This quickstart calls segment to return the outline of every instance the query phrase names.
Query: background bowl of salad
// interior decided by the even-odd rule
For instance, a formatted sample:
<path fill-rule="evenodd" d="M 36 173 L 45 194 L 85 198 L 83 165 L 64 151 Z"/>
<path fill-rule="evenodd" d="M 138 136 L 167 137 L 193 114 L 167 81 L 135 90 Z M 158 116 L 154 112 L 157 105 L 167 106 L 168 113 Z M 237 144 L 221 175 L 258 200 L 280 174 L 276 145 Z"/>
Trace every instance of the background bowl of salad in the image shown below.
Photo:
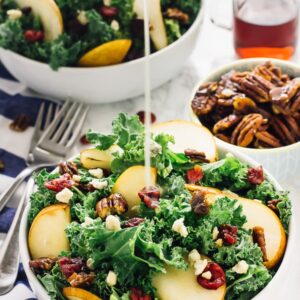
<path fill-rule="evenodd" d="M 299 79 L 300 73 L 300 68 L 298 64 L 282 60 L 261 58 L 250 58 L 236 61 L 223 66 L 213 71 L 200 81 L 195 87 L 193 91 L 188 105 L 190 110 L 192 121 L 208 126 L 213 133 L 214 129 L 214 125 L 219 121 L 226 117 L 234 115 L 241 116 L 242 119 L 238 119 L 236 124 L 232 118 L 219 132 L 214 131 L 218 145 L 228 145 L 231 149 L 243 152 L 261 163 L 279 180 L 289 180 L 290 177 L 297 174 L 300 167 L 300 145 L 298 129 L 300 125 L 298 117 L 299 108 L 290 108 L 298 97 L 299 88 L 296 84 Z M 263 139 L 271 144 L 261 142 L 255 136 L 251 143 L 246 146 L 235 142 L 233 145 L 230 140 L 233 131 L 241 121 L 248 113 L 262 115 L 266 122 L 263 126 L 254 132 L 266 132 L 268 140 Z M 217 96 L 221 102 L 228 103 L 227 107 L 224 106 L 222 110 L 217 106 L 210 111 L 206 111 L 204 114 L 198 113 L 198 116 L 192 106 L 193 101 L 197 98 L 201 101 L 201 96 L 200 88 L 211 82 L 219 82 L 223 77 L 223 82 L 227 81 L 225 88 L 222 83 L 220 88 L 221 92 L 217 91 L 221 96 Z M 270 93 L 275 93 L 272 100 L 261 103 L 255 99 L 257 95 L 254 89 L 257 87 L 258 82 L 253 81 L 252 89 L 246 90 L 239 87 L 239 83 L 231 81 L 230 77 L 235 76 L 237 81 L 239 76 L 243 77 L 248 72 L 249 77 L 254 76 L 270 87 L 266 88 L 267 94 L 271 86 Z M 278 96 L 285 94 L 290 91 L 285 101 L 280 102 L 275 99 L 277 91 Z M 245 107 L 237 106 L 246 98 Z M 216 91 L 213 91 L 207 99 L 214 96 Z M 224 136 L 228 136 L 229 140 L 226 142 Z M 220 112 L 220 116 L 216 116 L 215 112 Z M 234 86 L 234 92 L 231 91 L 231 86 Z M 234 104 L 234 99 L 237 99 L 236 104 Z M 278 105 L 282 110 L 277 109 Z M 290 88 L 293 84 L 293 90 Z M 224 95 L 221 94 L 224 89 Z M 230 125 L 231 120 L 233 126 Z"/>
<path fill-rule="evenodd" d="M 70 264 L 86 263 L 80 274 L 95 281 L 90 284 L 84 284 L 85 295 L 95 294 L 102 299 L 133 299 L 129 296 L 137 291 L 131 287 L 139 287 L 148 295 L 146 299 L 153 299 L 154 295 L 162 299 L 170 299 L 170 285 L 182 295 L 192 291 L 190 299 L 199 299 L 199 293 L 207 299 L 268 299 L 274 297 L 285 279 L 292 262 L 291 252 L 295 242 L 295 233 L 292 225 L 290 200 L 275 179 L 265 169 L 260 183 L 251 184 L 248 171 L 261 172 L 258 164 L 250 158 L 221 144 L 215 152 L 219 157 L 211 156 L 212 163 L 200 164 L 204 175 L 198 185 L 188 184 L 199 168 L 183 153 L 172 152 L 190 144 L 195 145 L 194 141 L 187 141 L 185 131 L 181 130 L 182 126 L 205 136 L 213 148 L 214 144 L 213 136 L 207 136 L 208 130 L 191 122 L 173 121 L 160 124 L 153 129 L 156 155 L 152 163 L 151 175 L 157 170 L 157 178 L 151 177 L 152 184 L 159 184 L 161 189 L 158 209 L 154 211 L 151 202 L 140 199 L 138 204 L 135 192 L 144 171 L 139 155 L 130 156 L 130 162 L 123 159 L 144 146 L 138 142 L 143 136 L 143 128 L 136 118 L 121 114 L 114 122 L 113 134 L 106 136 L 92 132 L 87 136 L 97 147 L 80 152 L 80 160 L 73 158 L 71 165 L 63 164 L 53 173 L 43 172 L 36 177 L 36 184 L 30 179 L 27 197 L 28 204 L 22 219 L 20 230 L 20 252 L 25 271 L 37 297 L 43 299 L 63 299 L 61 292 L 68 298 L 70 290 L 82 293 L 77 287 L 72 289 L 74 276 L 65 275 L 73 268 Z M 184 258 L 189 253 L 194 253 L 197 248 L 202 255 L 208 256 L 226 271 L 226 284 L 213 290 L 199 289 L 192 265 L 188 266 Z M 197 214 L 193 207 L 193 199 L 188 191 L 201 186 L 218 193 L 223 190 L 221 198 L 210 203 L 210 209 Z M 115 211 L 110 219 L 120 219 L 119 223 L 108 223 L 102 200 L 108 201 L 107 195 L 121 191 L 124 199 L 119 198 L 119 205 L 126 198 L 130 216 L 120 210 L 117 217 Z M 63 204 L 56 201 L 58 194 L 53 188 L 67 178 L 77 179 L 80 175 L 80 184 L 72 188 L 73 194 Z M 232 224 L 238 234 L 224 244 L 213 235 L 217 224 Z M 252 240 L 252 227 L 261 225 L 265 233 L 267 258 L 263 263 L 262 244 Z M 100 177 L 99 169 L 95 170 L 95 159 L 88 159 L 89 155 L 96 156 L 104 169 L 110 165 L 110 172 L 106 172 Z M 179 270 L 179 284 L 173 284 L 177 277 L 167 268 L 170 278 L 163 276 L 166 264 Z M 101 190 L 87 190 L 83 187 L 97 182 L 108 182 Z M 51 261 L 49 250 L 58 247 L 61 254 L 58 261 Z M 65 227 L 70 247 L 61 252 L 66 237 L 58 239 Z M 277 215 L 267 206 L 269 199 L 282 199 L 272 204 L 278 209 Z M 177 220 L 184 220 L 185 230 L 173 227 Z M 174 148 L 165 144 L 173 139 L 167 133 L 173 132 L 175 140 Z M 74 172 L 74 163 L 78 168 L 76 178 L 65 172 Z M 187 281 L 185 271 L 180 270 L 185 267 L 191 272 Z M 109 274 L 112 269 L 116 272 L 111 283 Z M 111 144 L 118 153 L 111 157 Z M 246 269 L 237 265 L 242 259 Z M 50 258 L 46 264 L 40 262 L 46 257 Z M 70 262 L 70 250 L 75 260 Z M 103 157 L 110 159 L 108 166 Z M 131 140 L 129 148 L 126 139 Z M 189 178 L 191 169 L 194 175 Z M 176 294 L 177 299 L 184 298 Z M 189 259 L 196 259 L 193 254 Z M 140 204 L 140 210 L 135 209 Z"/>
<path fill-rule="evenodd" d="M 4 66 L 19 80 L 37 92 L 61 99 L 71 98 L 75 100 L 93 103 L 100 103 L 118 101 L 134 97 L 142 94 L 144 87 L 143 75 L 144 70 L 143 45 L 143 0 L 91 0 L 85 1 L 63 0 L 45 0 L 41 1 L 19 0 L 3 0 L 0 5 L 0 58 Z M 156 88 L 176 75 L 182 68 L 194 49 L 203 18 L 203 6 L 201 0 L 190 0 L 184 1 L 157 0 L 149 2 L 149 11 L 151 46 L 151 76 L 152 88 Z"/>

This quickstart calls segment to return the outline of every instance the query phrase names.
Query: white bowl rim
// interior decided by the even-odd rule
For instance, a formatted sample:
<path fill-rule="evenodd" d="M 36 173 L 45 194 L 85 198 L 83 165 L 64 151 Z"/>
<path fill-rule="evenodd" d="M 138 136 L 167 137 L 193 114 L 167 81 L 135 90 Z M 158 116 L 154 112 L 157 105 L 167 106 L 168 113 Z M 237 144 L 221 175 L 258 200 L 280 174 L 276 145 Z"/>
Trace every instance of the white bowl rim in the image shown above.
<path fill-rule="evenodd" d="M 299 77 L 300 75 L 300 68 L 297 64 L 292 62 L 279 59 L 259 57 L 258 58 L 254 58 L 240 59 L 230 63 L 225 64 L 219 67 L 211 72 L 200 80 L 195 86 L 193 90 L 189 102 L 188 100 L 189 109 L 192 121 L 202 125 L 201 121 L 199 119 L 193 111 L 191 105 L 191 103 L 196 93 L 199 88 L 199 86 L 210 81 L 210 78 L 219 76 L 220 74 L 224 74 L 228 72 L 227 68 L 228 69 L 232 69 L 249 64 L 253 64 L 258 63 L 256 64 L 269 61 L 274 62 L 274 64 L 287 66 L 288 67 L 299 70 Z M 242 147 L 228 143 L 214 136 L 218 143 L 224 145 L 228 145 L 234 149 L 238 151 L 242 151 L 250 155 L 254 153 L 260 152 L 261 153 L 266 152 L 270 153 L 275 153 L 288 151 L 300 147 L 300 141 L 292 144 L 276 148 L 270 148 L 262 149 Z"/>
<path fill-rule="evenodd" d="M 28 263 L 30 258 L 27 241 L 28 231 L 28 215 L 30 204 L 30 196 L 35 186 L 33 178 L 30 178 L 29 182 L 28 182 L 26 194 L 27 202 L 25 210 L 22 216 L 19 234 L 20 255 L 26 275 L 29 281 L 29 283 L 34 282 L 34 286 L 30 286 L 34 289 L 38 288 L 38 295 L 42 295 L 42 299 L 50 299 L 49 295 L 41 283 L 36 277 L 30 268 Z M 294 220 L 294 215 L 292 210 L 292 215 L 289 226 L 289 233 L 286 247 L 284 255 L 279 267 L 272 279 L 253 299 L 254 300 L 264 300 L 266 296 L 270 296 L 272 293 L 271 291 L 273 286 L 281 286 L 283 278 L 285 278 L 289 271 L 289 266 L 292 256 L 292 252 L 296 245 L 296 240 Z M 219 151 L 226 153 L 231 153 L 240 160 L 251 166 L 255 167 L 259 165 L 255 160 L 240 151 L 233 150 L 232 148 L 227 145 L 221 144 L 223 145 L 217 145 Z M 268 179 L 278 191 L 283 190 L 281 186 L 275 178 L 266 170 L 264 170 L 265 174 Z"/>
<path fill-rule="evenodd" d="M 112 70 L 126 68 L 126 67 L 141 63 L 145 60 L 145 56 L 131 61 L 123 62 L 122 63 L 109 66 L 91 67 L 61 67 L 56 70 L 52 70 L 49 64 L 32 59 L 25 56 L 16 52 L 6 49 L 0 47 L 0 50 L 14 55 L 20 59 L 33 64 L 40 67 L 47 67 L 55 72 L 75 72 L 79 70 L 83 72 L 96 72 L 100 70 L 104 71 L 108 69 Z M 166 52 L 177 46 L 178 43 L 183 43 L 197 28 L 199 23 L 201 23 L 204 17 L 205 3 L 208 0 L 202 0 L 201 6 L 196 18 L 192 24 L 186 32 L 178 39 L 166 47 L 150 55 L 150 59 L 155 59 L 157 56 L 162 55 Z"/>

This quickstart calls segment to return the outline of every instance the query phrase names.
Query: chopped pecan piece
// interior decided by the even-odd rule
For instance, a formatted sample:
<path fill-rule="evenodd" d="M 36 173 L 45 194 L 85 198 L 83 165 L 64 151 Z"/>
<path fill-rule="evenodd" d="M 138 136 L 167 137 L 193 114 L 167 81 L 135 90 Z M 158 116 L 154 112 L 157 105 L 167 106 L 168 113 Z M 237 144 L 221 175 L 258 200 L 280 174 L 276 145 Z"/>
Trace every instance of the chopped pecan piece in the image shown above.
<path fill-rule="evenodd" d="M 267 206 L 271 209 L 277 214 L 279 213 L 279 210 L 277 206 L 282 200 L 277 199 L 275 200 L 269 200 L 267 204 Z"/>
<path fill-rule="evenodd" d="M 246 147 L 250 145 L 254 139 L 255 135 L 259 129 L 261 125 L 265 124 L 268 121 L 264 119 L 262 115 L 258 114 L 251 114 L 244 116 L 242 120 L 233 131 L 231 139 L 231 143 L 239 146 Z"/>
<path fill-rule="evenodd" d="M 88 273 L 81 272 L 79 273 L 74 272 L 71 276 L 67 278 L 67 280 L 72 287 L 80 287 L 84 286 L 89 285 L 93 282 L 96 277 L 95 273 L 94 272 Z"/>
<path fill-rule="evenodd" d="M 1 158 L 0 161 L 0 171 L 4 170 L 5 168 L 5 164 L 3 160 Z"/>
<path fill-rule="evenodd" d="M 138 194 L 140 198 L 145 204 L 148 208 L 153 209 L 157 208 L 159 206 L 160 192 L 158 188 L 154 186 L 149 186 L 151 187 L 146 187 L 141 190 Z"/>
<path fill-rule="evenodd" d="M 10 129 L 17 132 L 24 132 L 28 127 L 30 123 L 30 119 L 31 120 L 29 116 L 25 114 L 22 114 L 16 117 L 16 118 L 9 126 Z"/>
<path fill-rule="evenodd" d="M 195 165 L 194 168 L 191 169 L 186 171 L 187 181 L 188 183 L 193 184 L 197 183 L 198 182 L 203 179 L 204 173 L 200 165 Z"/>
<path fill-rule="evenodd" d="M 194 191 L 192 196 L 191 203 L 191 207 L 194 213 L 199 216 L 203 216 L 208 214 L 210 210 L 210 206 L 209 205 L 206 201 L 205 198 L 205 193 L 202 191 Z"/>
<path fill-rule="evenodd" d="M 96 211 L 98 215 L 101 219 L 105 219 L 108 215 L 115 214 L 120 215 L 124 213 L 128 210 L 128 205 L 124 197 L 120 194 L 116 193 L 111 195 L 107 198 L 104 198 L 97 202 L 96 207 Z"/>
<path fill-rule="evenodd" d="M 57 261 L 57 258 L 53 258 L 46 257 L 42 258 L 39 258 L 34 260 L 30 260 L 29 263 L 30 268 L 37 274 L 41 273 L 43 271 L 49 271 L 53 268 Z"/>
<path fill-rule="evenodd" d="M 129 219 L 129 220 L 125 222 L 124 227 L 128 228 L 133 227 L 135 227 L 144 222 L 144 218 L 134 217 L 136 218 Z"/>
<path fill-rule="evenodd" d="M 220 131 L 224 131 L 228 129 L 233 127 L 235 125 L 240 122 L 243 117 L 244 116 L 233 114 L 231 114 L 229 115 L 223 119 L 219 121 L 214 125 L 213 129 L 213 133 L 216 134 L 220 132 Z"/>
<path fill-rule="evenodd" d="M 205 153 L 200 151 L 198 151 L 194 149 L 186 149 L 185 151 L 184 149 L 184 154 L 188 157 L 193 161 L 201 162 L 205 163 L 209 163 L 210 162 L 206 157 Z"/>
<path fill-rule="evenodd" d="M 71 176 L 78 174 L 78 171 L 77 166 L 74 162 L 70 161 L 66 161 L 68 162 L 61 162 L 59 165 L 59 172 L 61 175 L 65 174 L 69 174 Z"/>
<path fill-rule="evenodd" d="M 264 262 L 268 261 L 266 247 L 264 231 L 264 228 L 257 226 L 253 228 L 253 234 L 252 232 L 253 238 L 253 242 L 257 244 L 260 248 L 262 252 Z"/>
<path fill-rule="evenodd" d="M 47 189 L 57 192 L 59 192 L 66 188 L 70 189 L 74 184 L 75 183 L 71 180 L 71 176 L 68 174 L 64 174 L 58 178 L 45 182 L 44 185 Z"/>
<path fill-rule="evenodd" d="M 177 20 L 184 24 L 188 24 L 189 22 L 189 15 L 180 10 L 181 9 L 175 8 L 168 8 L 163 14 L 166 18 L 173 19 Z"/>

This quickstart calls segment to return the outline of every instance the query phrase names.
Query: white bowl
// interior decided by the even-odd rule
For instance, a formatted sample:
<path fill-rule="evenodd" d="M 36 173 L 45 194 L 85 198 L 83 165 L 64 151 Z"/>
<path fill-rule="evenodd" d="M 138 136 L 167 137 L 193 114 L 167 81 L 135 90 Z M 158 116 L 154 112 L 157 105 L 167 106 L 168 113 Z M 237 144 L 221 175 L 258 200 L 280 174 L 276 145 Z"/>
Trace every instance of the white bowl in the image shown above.
<path fill-rule="evenodd" d="M 113 102 L 123 100 L 141 95 L 144 91 L 144 65 L 145 59 L 143 58 L 113 66 L 90 68 L 66 67 L 61 67 L 58 71 L 54 71 L 46 64 L 25 57 L 11 51 L 0 48 L 0 58 L 3 64 L 14 77 L 30 88 L 40 93 L 59 99 L 64 100 L 68 98 L 79 101 L 90 103 L 102 103 Z M 154 88 L 158 87 L 178 74 L 185 64 L 195 47 L 204 16 L 204 2 L 196 19 L 189 30 L 180 38 L 169 46 L 155 53 L 150 56 L 151 80 L 151 87 Z"/>
<path fill-rule="evenodd" d="M 225 142 L 220 139 L 216 138 L 218 146 L 227 145 L 233 150 L 240 151 L 254 159 L 265 167 L 277 179 L 281 181 L 286 181 L 293 176 L 298 175 L 300 170 L 300 142 L 295 143 L 287 146 L 270 149 L 258 149 L 241 147 Z M 276 66 L 280 67 L 283 71 L 293 77 L 300 77 L 300 66 L 294 63 L 282 60 L 265 58 L 253 58 L 249 59 L 242 59 L 225 65 L 212 72 L 204 78 L 198 83 L 193 91 L 191 98 L 188 105 L 191 113 L 191 119 L 197 123 L 201 123 L 198 117 L 196 116 L 191 107 L 191 102 L 199 87 L 205 83 L 218 80 L 226 73 L 232 70 L 244 71 L 253 69 L 257 65 L 267 61 L 273 62 Z"/>
<path fill-rule="evenodd" d="M 38 299 L 50 300 L 50 298 L 42 285 L 38 280 L 30 268 L 29 263 L 30 257 L 27 243 L 28 229 L 28 224 L 29 200 L 30 195 L 34 189 L 34 185 L 33 178 L 29 180 L 27 192 L 27 205 L 21 221 L 19 236 L 20 254 L 24 269 L 30 284 L 34 292 Z M 253 299 L 257 300 L 276 299 L 276 290 L 281 289 L 287 278 L 286 274 L 289 274 L 290 266 L 292 256 L 291 254 L 296 244 L 293 222 L 293 217 L 292 217 L 289 229 L 289 234 L 286 251 L 281 264 L 277 272 L 270 283 L 258 294 Z M 258 166 L 257 162 L 243 154 L 232 149 L 226 145 L 218 145 L 219 156 L 222 157 L 227 153 L 231 153 L 240 160 L 248 164 L 249 166 L 254 167 Z M 281 186 L 267 170 L 265 170 L 266 177 L 267 177 L 277 190 L 282 190 Z"/>

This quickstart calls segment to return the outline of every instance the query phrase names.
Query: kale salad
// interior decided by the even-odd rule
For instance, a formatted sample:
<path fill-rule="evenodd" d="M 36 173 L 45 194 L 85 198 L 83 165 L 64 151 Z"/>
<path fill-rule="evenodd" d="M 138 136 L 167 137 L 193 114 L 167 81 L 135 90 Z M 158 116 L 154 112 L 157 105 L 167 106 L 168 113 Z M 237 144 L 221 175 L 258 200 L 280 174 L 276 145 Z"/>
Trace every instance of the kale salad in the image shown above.
<path fill-rule="evenodd" d="M 11 50 L 32 59 L 49 64 L 55 70 L 63 66 L 98 66 L 114 64 L 139 58 L 144 55 L 144 43 L 143 0 L 87 0 L 83 1 L 73 0 L 46 0 L 40 1 L 18 0 L 1 0 L 0 5 L 0 47 Z M 201 0 L 150 0 L 149 5 L 149 11 L 151 46 L 151 52 L 158 51 L 180 38 L 190 27 L 196 18 L 201 6 Z M 88 63 L 83 58 L 86 54 L 89 58 Z M 100 61 L 95 60 L 95 56 L 100 57 Z"/>
<path fill-rule="evenodd" d="M 176 138 L 166 133 L 152 134 L 151 143 L 151 186 L 145 186 L 144 147 L 144 126 L 137 116 L 129 116 L 122 113 L 112 122 L 112 134 L 105 134 L 89 131 L 86 138 L 96 147 L 81 151 L 80 156 L 60 164 L 56 170 L 50 173 L 44 170 L 35 175 L 36 190 L 31 195 L 28 217 L 29 230 L 28 245 L 31 256 L 30 267 L 52 299 L 161 300 L 205 299 L 214 300 L 251 299 L 269 283 L 279 266 L 285 251 L 291 213 L 291 204 L 286 192 L 276 190 L 272 183 L 265 177 L 262 167 L 251 167 L 230 154 L 212 163 L 200 149 L 183 149 L 182 153 L 173 152 L 171 145 L 176 144 Z"/>

